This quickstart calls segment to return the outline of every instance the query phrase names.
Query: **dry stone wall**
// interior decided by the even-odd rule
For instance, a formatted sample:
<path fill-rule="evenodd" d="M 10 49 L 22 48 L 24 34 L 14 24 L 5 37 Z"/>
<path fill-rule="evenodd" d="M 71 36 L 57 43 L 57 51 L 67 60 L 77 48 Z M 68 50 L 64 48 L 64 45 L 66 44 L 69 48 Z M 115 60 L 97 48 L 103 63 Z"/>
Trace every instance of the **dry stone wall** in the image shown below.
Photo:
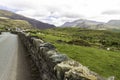
<path fill-rule="evenodd" d="M 26 48 L 28 52 L 28 55 L 30 55 L 32 60 L 33 60 L 35 64 L 39 71 L 39 76 L 40 76 L 38 80 L 114 80 L 114 77 L 113 77 L 106 79 L 101 77 L 96 73 L 92 71 L 91 71 L 86 67 L 79 63 L 69 58 L 65 55 L 64 54 L 60 54 L 56 49 L 55 46 L 50 43 L 47 43 L 43 41 L 42 40 L 35 37 L 29 36 L 30 35 L 22 32 L 19 32 L 18 34 L 21 40 Z"/>

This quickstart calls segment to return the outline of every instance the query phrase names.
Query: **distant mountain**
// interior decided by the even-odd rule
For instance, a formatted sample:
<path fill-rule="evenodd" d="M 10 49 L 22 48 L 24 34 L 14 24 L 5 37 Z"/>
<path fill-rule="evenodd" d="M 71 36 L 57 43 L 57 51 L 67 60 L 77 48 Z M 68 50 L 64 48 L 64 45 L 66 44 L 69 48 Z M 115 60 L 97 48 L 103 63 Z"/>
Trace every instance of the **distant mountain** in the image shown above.
<path fill-rule="evenodd" d="M 98 22 L 84 19 L 78 19 L 80 20 L 76 20 L 72 22 L 67 22 L 62 25 L 64 27 L 71 27 L 69 26 L 74 27 L 84 27 L 82 26 L 86 27 L 90 27 L 88 26 L 93 25 L 104 24 L 102 22 Z"/>
<path fill-rule="evenodd" d="M 14 13 L 10 11 L 4 10 L 0 10 L 0 17 L 5 17 L 16 20 L 24 20 L 28 22 L 34 27 L 41 29 L 54 28 L 56 26 L 46 23 L 44 23 L 40 21 L 34 19 L 28 18 L 24 16 Z"/>
<path fill-rule="evenodd" d="M 86 20 L 86 19 L 79 19 L 79 20 L 76 20 L 72 22 L 67 22 L 62 25 L 61 27 L 80 27 L 80 28 L 87 28 L 88 29 L 106 30 L 106 29 L 113 29 L 114 27 L 115 29 L 120 29 L 120 27 L 117 26 L 115 25 L 116 23 L 119 23 L 118 25 L 120 25 L 120 23 L 119 22 L 116 22 L 116 23 L 114 21 L 111 21 L 107 23 L 104 23 L 104 22 L 97 22 L 98 21 Z M 115 23 L 115 24 L 112 23 Z M 111 23 L 111 24 L 110 24 Z M 112 25 L 113 24 L 113 25 Z"/>
<path fill-rule="evenodd" d="M 113 26 L 115 26 L 120 27 L 120 20 L 111 20 L 106 24 Z"/>

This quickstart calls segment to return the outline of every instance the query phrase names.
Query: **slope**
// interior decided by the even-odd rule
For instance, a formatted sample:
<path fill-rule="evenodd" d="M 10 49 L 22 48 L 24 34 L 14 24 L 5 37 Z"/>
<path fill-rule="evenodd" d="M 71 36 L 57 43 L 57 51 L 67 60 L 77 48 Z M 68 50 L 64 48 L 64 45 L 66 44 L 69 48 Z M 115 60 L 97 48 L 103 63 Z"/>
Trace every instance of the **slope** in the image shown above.
<path fill-rule="evenodd" d="M 31 25 L 31 23 L 30 25 L 27 21 L 23 20 L 15 20 L 4 17 L 0 17 L 0 29 L 4 29 L 2 30 L 9 29 L 14 29 L 18 28 L 25 29 L 33 27 Z"/>
<path fill-rule="evenodd" d="M 25 17 L 21 15 L 19 15 L 10 11 L 4 10 L 0 10 L 0 17 L 6 17 L 12 19 L 14 19 L 17 20 L 15 19 L 20 20 L 24 20 L 28 22 L 34 27 L 42 29 L 51 28 L 56 27 L 53 25 L 41 22 L 37 20 Z"/>

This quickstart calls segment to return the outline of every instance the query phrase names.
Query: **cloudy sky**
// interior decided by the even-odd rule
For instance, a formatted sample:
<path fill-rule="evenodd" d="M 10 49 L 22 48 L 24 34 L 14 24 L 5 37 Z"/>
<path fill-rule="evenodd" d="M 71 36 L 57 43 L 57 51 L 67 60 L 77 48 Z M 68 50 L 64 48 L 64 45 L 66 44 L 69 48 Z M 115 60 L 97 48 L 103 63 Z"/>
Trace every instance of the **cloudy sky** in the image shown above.
<path fill-rule="evenodd" d="M 57 26 L 61 25 L 65 22 L 71 21 L 79 19 L 86 19 L 99 21 L 104 22 L 106 22 L 112 19 L 120 19 L 120 0 L 0 0 L 0 7 L 1 9 L 5 9 L 13 11 L 19 14 L 21 14 L 28 17 L 34 18 L 36 19 L 47 23 L 54 24 Z"/>

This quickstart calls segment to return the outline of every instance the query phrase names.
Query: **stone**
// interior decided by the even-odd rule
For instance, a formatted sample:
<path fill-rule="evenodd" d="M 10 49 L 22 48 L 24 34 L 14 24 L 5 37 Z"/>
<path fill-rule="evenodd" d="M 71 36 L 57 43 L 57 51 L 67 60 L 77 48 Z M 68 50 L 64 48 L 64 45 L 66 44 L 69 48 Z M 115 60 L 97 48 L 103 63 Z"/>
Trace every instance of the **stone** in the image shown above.
<path fill-rule="evenodd" d="M 85 67 L 76 67 L 78 68 L 73 68 L 67 72 L 65 72 L 65 79 L 72 80 L 97 80 L 97 77 L 89 73 L 89 70 Z"/>
<path fill-rule="evenodd" d="M 56 50 L 50 50 L 46 52 L 47 56 L 49 57 L 58 53 L 57 52 Z"/>
<path fill-rule="evenodd" d="M 33 38 L 33 40 L 36 44 L 39 43 L 44 43 L 44 41 L 40 39 Z"/>
<path fill-rule="evenodd" d="M 67 56 L 63 54 L 55 54 L 50 57 L 53 61 L 53 62 L 58 63 L 62 62 L 63 61 L 68 60 Z"/>
<path fill-rule="evenodd" d="M 41 53 L 45 54 L 48 50 L 49 52 L 49 49 L 45 47 L 40 46 L 39 51 L 40 55 Z"/>
<path fill-rule="evenodd" d="M 33 38 L 33 43 L 37 49 L 39 48 L 40 44 L 43 44 L 45 42 L 40 39 Z"/>
<path fill-rule="evenodd" d="M 39 45 L 41 46 L 39 47 L 45 47 L 51 50 L 54 50 L 55 48 L 55 46 L 50 43 L 44 43 Z"/>
<path fill-rule="evenodd" d="M 115 78 L 116 77 L 112 76 L 107 79 L 108 80 L 115 80 Z"/>
<path fill-rule="evenodd" d="M 30 35 L 28 32 L 27 34 L 23 32 L 23 35 L 24 33 L 26 37 Z"/>
<path fill-rule="evenodd" d="M 59 64 L 56 65 L 54 69 L 55 69 L 58 80 L 98 80 L 96 76 L 96 75 L 91 74 L 91 72 L 88 68 L 73 60 L 67 60 L 69 61 L 64 61 Z"/>

